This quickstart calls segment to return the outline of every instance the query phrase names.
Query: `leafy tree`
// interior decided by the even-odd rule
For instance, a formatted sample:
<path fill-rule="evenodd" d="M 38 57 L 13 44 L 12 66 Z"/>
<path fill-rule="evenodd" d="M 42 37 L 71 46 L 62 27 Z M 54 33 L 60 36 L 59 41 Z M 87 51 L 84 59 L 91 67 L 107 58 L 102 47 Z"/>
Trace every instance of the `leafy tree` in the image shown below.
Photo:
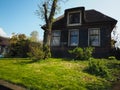
<path fill-rule="evenodd" d="M 10 40 L 9 52 L 7 53 L 7 57 L 27 57 L 27 53 L 29 49 L 28 45 L 29 45 L 30 42 L 27 38 L 25 34 L 13 34 L 12 38 Z"/>
<path fill-rule="evenodd" d="M 37 14 L 42 17 L 43 20 L 44 18 L 45 22 L 44 34 L 43 47 L 45 49 L 43 49 L 45 53 L 45 57 L 46 55 L 45 59 L 46 58 L 51 56 L 50 53 L 50 47 L 51 35 L 52 25 L 54 21 L 54 16 L 57 12 L 57 10 L 58 12 L 60 7 L 59 6 L 60 1 L 64 1 L 62 0 L 41 0 L 42 3 L 43 1 L 43 5 L 38 5 L 39 9 L 38 11 L 37 9 Z"/>
<path fill-rule="evenodd" d="M 36 31 L 32 31 L 30 35 L 30 41 L 34 42 L 38 42 L 39 41 L 38 36 L 39 38 L 39 33 Z"/>

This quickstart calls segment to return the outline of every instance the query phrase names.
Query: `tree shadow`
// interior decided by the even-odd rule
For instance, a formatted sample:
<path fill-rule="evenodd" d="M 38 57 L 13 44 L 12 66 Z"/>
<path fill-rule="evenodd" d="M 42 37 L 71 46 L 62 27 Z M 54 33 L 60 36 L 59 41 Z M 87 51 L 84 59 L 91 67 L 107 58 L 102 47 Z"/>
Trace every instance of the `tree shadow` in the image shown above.
<path fill-rule="evenodd" d="M 31 64 L 39 62 L 39 60 L 32 60 L 28 59 L 30 60 L 16 60 L 16 62 L 14 62 L 14 64 L 23 65 L 27 64 Z"/>
<path fill-rule="evenodd" d="M 2 85 L 0 85 L 0 90 L 13 90 L 9 88 Z"/>

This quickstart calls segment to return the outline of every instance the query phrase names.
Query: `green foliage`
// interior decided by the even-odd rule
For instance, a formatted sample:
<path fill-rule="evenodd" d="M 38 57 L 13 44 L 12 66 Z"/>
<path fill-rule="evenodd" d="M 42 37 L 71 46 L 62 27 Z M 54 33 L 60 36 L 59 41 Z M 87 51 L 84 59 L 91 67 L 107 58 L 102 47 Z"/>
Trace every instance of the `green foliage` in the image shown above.
<path fill-rule="evenodd" d="M 92 55 L 94 48 L 92 47 L 88 47 L 84 48 L 84 59 L 88 59 L 87 60 L 91 58 L 92 56 Z"/>
<path fill-rule="evenodd" d="M 30 51 L 27 53 L 28 55 L 32 60 L 37 61 L 44 58 L 44 54 L 42 46 L 40 43 L 34 43 L 36 42 L 32 43 L 29 45 Z"/>
<path fill-rule="evenodd" d="M 33 42 L 38 42 L 39 40 L 39 33 L 36 31 L 32 31 L 30 35 L 30 41 Z"/>
<path fill-rule="evenodd" d="M 9 57 L 21 57 L 22 58 L 27 57 L 27 52 L 29 51 L 29 47 L 28 47 L 30 42 L 31 41 L 27 40 L 26 36 L 23 34 L 15 34 L 17 35 L 14 34 L 10 40 L 9 52 L 6 52 L 8 53 L 4 56 Z"/>
<path fill-rule="evenodd" d="M 110 60 L 116 60 L 116 57 L 115 56 L 111 56 L 107 58 Z"/>
<path fill-rule="evenodd" d="M 82 59 L 83 57 L 83 49 L 78 47 L 74 48 L 76 49 L 70 50 L 69 49 L 69 53 L 70 53 L 75 55 L 75 59 Z"/>
<path fill-rule="evenodd" d="M 29 56 L 33 60 L 43 59 L 44 55 L 42 45 L 41 44 L 37 42 L 37 39 L 33 40 L 30 41 L 24 34 L 13 34 L 12 38 L 10 40 L 9 52 L 4 56 L 9 57 L 11 57 L 24 58 Z M 34 36 L 34 38 L 36 34 L 37 36 L 37 32 L 33 31 L 35 32 L 32 32 L 31 38 L 32 37 Z"/>
<path fill-rule="evenodd" d="M 109 86 L 110 82 L 105 80 L 104 78 L 97 77 L 93 75 L 88 74 L 83 71 L 87 66 L 88 61 L 68 61 L 61 59 L 50 58 L 46 60 L 42 60 L 38 62 L 30 63 L 32 61 L 28 59 L 10 58 L 3 58 L 1 59 L 0 60 L 0 66 L 3 68 L 0 68 L 0 74 L 0 78 L 19 85 L 25 86 L 27 90 L 112 90 L 107 88 L 109 88 Z M 119 68 L 118 70 L 120 70 Z M 12 71 L 12 75 L 11 73 Z"/>
<path fill-rule="evenodd" d="M 44 55 L 44 59 L 47 59 L 51 57 L 50 47 L 46 45 L 43 47 Z"/>
<path fill-rule="evenodd" d="M 101 60 L 101 61 L 93 59 L 91 59 L 90 61 L 89 59 L 89 64 L 87 70 L 89 73 L 94 75 L 99 76 L 103 78 L 108 78 L 109 80 L 110 77 L 108 69 L 104 62 L 104 61 Z"/>
<path fill-rule="evenodd" d="M 92 57 L 92 55 L 94 48 L 90 47 L 83 48 L 77 47 L 75 49 L 71 50 L 69 50 L 69 53 L 74 54 L 74 59 L 83 60 L 87 60 Z"/>

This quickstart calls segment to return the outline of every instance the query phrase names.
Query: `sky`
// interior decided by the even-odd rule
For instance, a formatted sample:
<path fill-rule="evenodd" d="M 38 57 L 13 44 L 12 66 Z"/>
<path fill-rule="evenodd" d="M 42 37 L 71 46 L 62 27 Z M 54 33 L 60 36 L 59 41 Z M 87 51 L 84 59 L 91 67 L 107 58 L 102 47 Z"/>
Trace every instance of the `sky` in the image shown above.
<path fill-rule="evenodd" d="M 25 34 L 28 36 L 29 36 L 32 31 L 38 31 L 40 39 L 43 39 L 43 31 L 40 26 L 44 24 L 42 20 L 35 14 L 35 12 L 38 8 L 38 6 L 37 6 L 40 2 L 42 0 L 0 0 L 0 35 L 5 36 L 11 36 L 12 33 Z M 59 14 L 57 16 L 64 14 L 64 10 L 69 8 L 78 7 L 84 6 L 86 10 L 93 9 L 94 9 L 103 13 L 104 14 L 109 16 L 117 20 L 118 20 L 117 27 L 117 32 L 120 33 L 120 12 L 119 10 L 120 0 L 69 0 L 66 2 L 64 2 L 60 4 L 61 8 L 61 10 Z"/>

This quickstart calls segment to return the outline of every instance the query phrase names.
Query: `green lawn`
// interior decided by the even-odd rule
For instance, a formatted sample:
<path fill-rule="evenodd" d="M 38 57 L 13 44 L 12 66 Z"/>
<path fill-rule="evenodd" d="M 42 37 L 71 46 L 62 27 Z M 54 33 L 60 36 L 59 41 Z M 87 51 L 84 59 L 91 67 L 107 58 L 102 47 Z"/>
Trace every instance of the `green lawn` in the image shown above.
<path fill-rule="evenodd" d="M 21 85 L 25 87 L 29 90 L 110 90 L 111 84 L 109 80 L 107 80 L 104 78 L 97 77 L 86 72 L 85 73 L 85 69 L 88 65 L 88 61 L 69 61 L 62 59 L 58 59 L 52 58 L 48 60 L 42 60 L 38 62 L 33 62 L 32 64 L 31 60 L 27 59 L 6 59 L 2 58 L 4 59 L 0 59 L 0 79 L 2 79 L 16 84 Z M 111 60 L 111 61 L 106 60 L 104 61 L 108 64 L 109 70 L 111 73 L 111 75 L 115 74 L 119 74 L 118 73 L 120 69 L 119 66 L 116 66 L 116 63 L 120 63 L 120 61 Z M 115 76 L 111 78 L 114 79 L 118 76 L 115 77 Z"/>

